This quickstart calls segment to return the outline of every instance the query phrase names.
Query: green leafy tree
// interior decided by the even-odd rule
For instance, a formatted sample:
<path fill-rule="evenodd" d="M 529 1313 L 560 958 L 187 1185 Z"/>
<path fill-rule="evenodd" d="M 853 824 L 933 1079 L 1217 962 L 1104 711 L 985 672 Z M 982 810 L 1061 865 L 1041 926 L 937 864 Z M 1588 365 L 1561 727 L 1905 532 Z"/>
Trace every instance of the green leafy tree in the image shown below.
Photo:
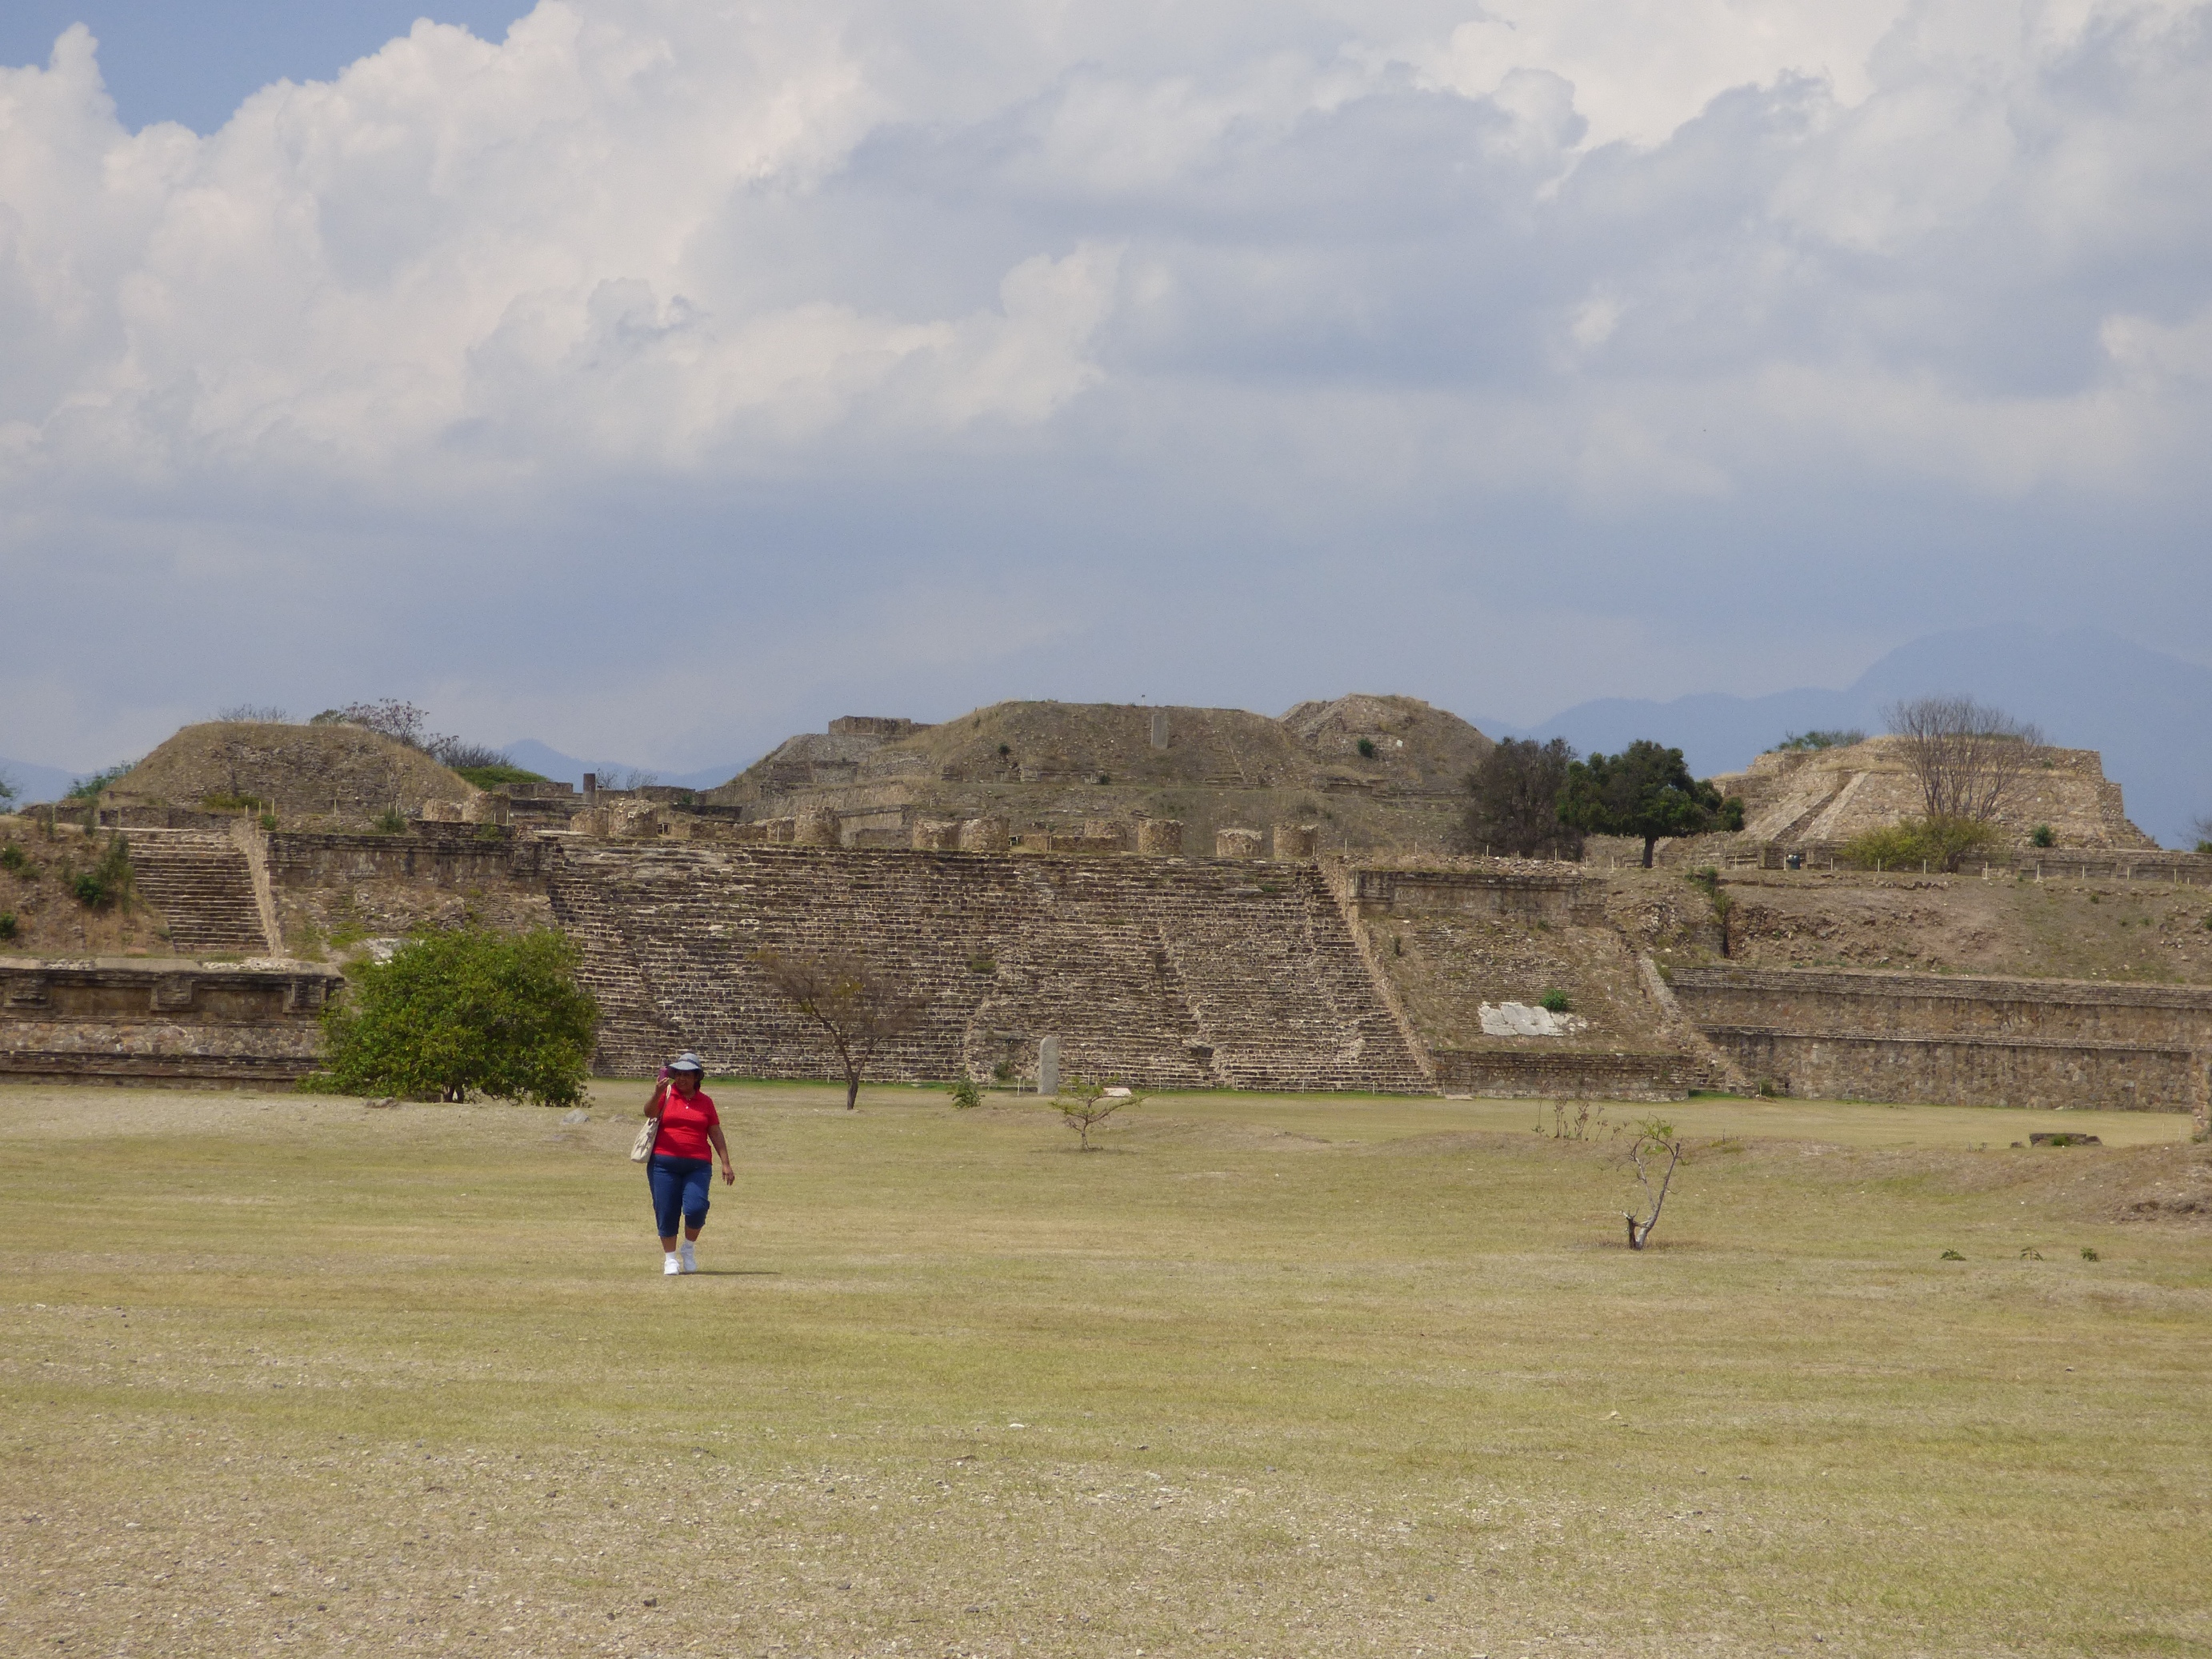
<path fill-rule="evenodd" d="M 1463 842 L 1471 852 L 1486 849 L 1510 856 L 1577 858 L 1582 849 L 1582 835 L 1559 819 L 1559 804 L 1576 755 L 1564 738 L 1541 744 L 1531 739 L 1506 739 L 1498 743 L 1466 779 L 1470 800 L 1462 819 Z"/>
<path fill-rule="evenodd" d="M 544 928 L 518 936 L 479 928 L 417 937 L 382 963 L 357 963 L 348 969 L 348 993 L 325 1010 L 324 1023 L 329 1060 L 314 1084 L 331 1091 L 459 1102 L 474 1094 L 555 1106 L 575 1103 L 587 1078 L 599 1007 L 576 979 L 579 950 L 566 936 Z"/>
<path fill-rule="evenodd" d="M 1634 836 L 1643 840 L 1643 866 L 1651 866 L 1656 840 L 1742 827 L 1742 802 L 1734 797 L 1724 800 L 1713 784 L 1692 778 L 1680 750 L 1638 739 L 1616 757 L 1595 753 L 1570 767 L 1560 793 L 1558 814 L 1563 823 L 1584 833 Z"/>

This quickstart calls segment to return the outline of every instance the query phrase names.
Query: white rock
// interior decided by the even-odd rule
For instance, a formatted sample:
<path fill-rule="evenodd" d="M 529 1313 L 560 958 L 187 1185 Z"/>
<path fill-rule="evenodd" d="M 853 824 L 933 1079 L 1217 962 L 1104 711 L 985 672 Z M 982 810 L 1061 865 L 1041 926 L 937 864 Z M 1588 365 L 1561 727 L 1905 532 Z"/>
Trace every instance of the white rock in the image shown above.
<path fill-rule="evenodd" d="M 1504 1036 L 1553 1036 L 1571 1035 L 1585 1028 L 1587 1020 L 1571 1013 L 1556 1014 L 1542 1007 L 1511 1002 L 1495 1005 L 1481 1003 L 1478 1013 L 1484 1035 Z"/>

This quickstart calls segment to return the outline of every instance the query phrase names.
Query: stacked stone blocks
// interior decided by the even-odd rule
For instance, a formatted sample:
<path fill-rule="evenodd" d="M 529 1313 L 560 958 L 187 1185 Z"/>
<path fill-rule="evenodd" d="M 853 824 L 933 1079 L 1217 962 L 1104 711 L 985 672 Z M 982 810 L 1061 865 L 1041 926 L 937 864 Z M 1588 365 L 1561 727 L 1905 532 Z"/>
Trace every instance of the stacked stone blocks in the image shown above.
<path fill-rule="evenodd" d="M 1318 872 L 1310 866 L 1243 866 L 1177 860 L 985 857 L 957 853 L 718 847 L 598 847 L 579 842 L 562 850 L 551 875 L 555 916 L 585 947 L 586 978 L 605 1010 L 599 1063 L 614 1074 L 647 1074 L 678 1046 L 696 1047 L 715 1067 L 758 1076 L 831 1076 L 836 1065 L 816 1030 L 768 985 L 758 953 L 836 950 L 860 952 L 927 997 L 922 1028 L 885 1049 L 878 1074 L 894 1079 L 989 1078 L 1002 1062 L 1032 1075 L 1037 1040 L 1059 1036 L 1066 1070 L 1153 1088 L 1227 1087 L 1420 1091 L 1429 1085 Z"/>

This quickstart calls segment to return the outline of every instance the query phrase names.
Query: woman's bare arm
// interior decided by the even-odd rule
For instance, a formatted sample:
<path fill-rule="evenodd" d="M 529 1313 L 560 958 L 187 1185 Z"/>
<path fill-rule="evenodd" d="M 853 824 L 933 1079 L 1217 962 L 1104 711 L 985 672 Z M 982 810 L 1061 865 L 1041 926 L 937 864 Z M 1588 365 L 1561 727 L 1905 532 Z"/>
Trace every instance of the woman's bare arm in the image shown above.
<path fill-rule="evenodd" d="M 708 1133 L 712 1145 L 720 1155 L 723 1176 L 726 1184 L 734 1184 L 734 1171 L 722 1128 L 719 1123 L 709 1127 Z"/>
<path fill-rule="evenodd" d="M 647 1118 L 657 1118 L 662 1115 L 669 1087 L 667 1081 L 664 1079 L 657 1083 L 653 1092 L 642 1111 L 641 1115 Z"/>

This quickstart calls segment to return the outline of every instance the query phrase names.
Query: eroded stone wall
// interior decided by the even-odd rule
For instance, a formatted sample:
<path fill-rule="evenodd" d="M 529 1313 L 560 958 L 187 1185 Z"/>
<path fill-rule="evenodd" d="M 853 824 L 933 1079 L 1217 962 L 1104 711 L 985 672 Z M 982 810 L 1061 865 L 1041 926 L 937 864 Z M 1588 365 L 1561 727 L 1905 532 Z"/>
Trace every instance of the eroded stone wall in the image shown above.
<path fill-rule="evenodd" d="M 2194 988 L 1830 971 L 1706 968 L 1676 971 L 1671 988 L 1688 1017 L 1747 1073 L 1796 1096 L 2049 1108 L 2203 1112 L 2212 1079 L 2212 990 Z"/>
<path fill-rule="evenodd" d="M 16 962 L 0 964 L 0 1075 L 83 1082 L 167 1082 L 283 1086 L 313 1070 L 319 1050 L 319 1016 L 325 1001 L 342 982 L 337 975 L 304 967 L 270 970 L 210 967 L 193 963 L 149 961 L 130 963 Z"/>
<path fill-rule="evenodd" d="M 696 1047 L 716 1069 L 759 1076 L 832 1077 L 836 1065 L 817 1031 L 769 987 L 758 953 L 840 950 L 861 953 L 927 1000 L 921 1029 L 887 1045 L 871 1074 L 889 1079 L 989 1078 L 1000 1065 L 1032 1077 L 1039 1038 L 1060 1037 L 1062 1069 L 1152 1088 L 1228 1087 L 1419 1091 L 1430 1086 L 1374 981 L 1319 871 L 1309 865 L 702 844 L 621 847 L 581 842 L 561 848 L 550 872 L 555 918 L 585 946 L 587 979 L 605 1011 L 599 1065 L 613 1074 L 644 1075 L 678 1048 Z"/>

